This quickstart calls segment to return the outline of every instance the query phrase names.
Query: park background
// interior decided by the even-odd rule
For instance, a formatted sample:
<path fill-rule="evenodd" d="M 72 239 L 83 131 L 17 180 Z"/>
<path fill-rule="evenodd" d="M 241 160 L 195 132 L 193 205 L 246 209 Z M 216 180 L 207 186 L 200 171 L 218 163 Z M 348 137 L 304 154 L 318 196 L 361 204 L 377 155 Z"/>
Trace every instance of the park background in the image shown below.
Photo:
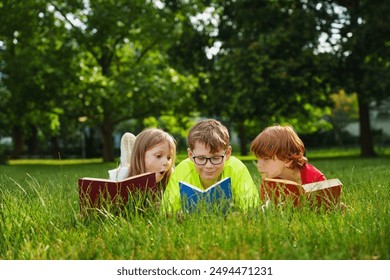
<path fill-rule="evenodd" d="M 145 127 L 158 126 L 175 136 L 182 151 L 186 146 L 185 137 L 188 129 L 198 117 L 212 117 L 220 120 L 231 130 L 236 153 L 247 155 L 249 142 L 266 126 L 275 123 L 292 124 L 309 147 L 359 147 L 362 156 L 374 156 L 383 146 L 389 146 L 390 117 L 389 26 L 386 18 L 390 8 L 386 1 L 272 1 L 143 1 L 139 0 L 125 1 L 0 1 L 0 157 L 4 163 L 6 159 L 51 157 L 55 158 L 100 157 L 106 162 L 114 161 L 118 155 L 120 136 L 127 131 L 137 134 Z"/>
<path fill-rule="evenodd" d="M 36 0 L 10 1 L 0 0 L 0 11 L 0 214 L 0 259 L 292 259 L 389 259 L 389 183 L 390 61 L 390 26 L 387 19 L 390 9 L 388 1 L 349 0 L 329 1 L 302 0 L 298 1 L 249 0 L 223 1 L 95 0 Z M 248 144 L 264 127 L 276 123 L 293 125 L 306 144 L 309 160 L 330 177 L 339 177 L 345 185 L 343 197 L 348 207 L 346 213 L 317 214 L 305 209 L 300 211 L 270 208 L 269 212 L 227 217 L 185 217 L 178 220 L 161 217 L 152 212 L 142 215 L 127 212 L 125 220 L 107 213 L 85 220 L 78 216 L 77 178 L 88 176 L 107 177 L 107 170 L 118 165 L 120 136 L 125 132 L 137 134 L 145 127 L 158 126 L 172 134 L 178 140 L 179 162 L 184 156 L 187 130 L 200 118 L 215 118 L 223 122 L 231 132 L 234 151 L 247 165 L 256 182 L 260 182 Z"/>

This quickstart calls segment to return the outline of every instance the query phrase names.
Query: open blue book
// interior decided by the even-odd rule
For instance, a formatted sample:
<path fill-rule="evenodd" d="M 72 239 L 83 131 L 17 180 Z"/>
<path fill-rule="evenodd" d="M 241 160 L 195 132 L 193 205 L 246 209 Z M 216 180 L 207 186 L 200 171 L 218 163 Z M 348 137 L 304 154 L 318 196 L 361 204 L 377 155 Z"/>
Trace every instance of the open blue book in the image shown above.
<path fill-rule="evenodd" d="M 232 200 L 231 178 L 227 177 L 219 181 L 211 186 L 207 189 L 203 190 L 186 182 L 182 181 L 179 182 L 180 194 L 181 197 L 183 210 L 186 212 L 190 212 L 199 211 L 203 209 L 208 210 L 216 210 L 226 212 L 230 205 Z"/>

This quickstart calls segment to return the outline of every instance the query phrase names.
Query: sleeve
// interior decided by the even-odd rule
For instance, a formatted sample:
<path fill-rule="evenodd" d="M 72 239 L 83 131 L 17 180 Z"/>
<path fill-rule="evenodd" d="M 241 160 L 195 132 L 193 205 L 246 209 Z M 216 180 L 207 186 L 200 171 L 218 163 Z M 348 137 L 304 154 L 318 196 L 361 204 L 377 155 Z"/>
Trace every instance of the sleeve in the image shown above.
<path fill-rule="evenodd" d="M 234 168 L 234 175 L 232 175 L 233 194 L 235 198 L 235 203 L 238 207 L 240 209 L 245 211 L 251 208 L 254 208 L 260 206 L 260 199 L 258 187 L 255 184 L 249 171 L 245 165 L 242 162 L 240 168 Z"/>
<path fill-rule="evenodd" d="M 109 178 L 110 180 L 117 181 L 123 180 L 128 177 L 129 177 L 129 171 L 130 171 L 129 167 L 118 167 L 118 168 L 110 170 L 108 170 Z"/>
<path fill-rule="evenodd" d="M 174 213 L 181 209 L 180 192 L 178 187 L 179 183 L 178 177 L 176 171 L 178 170 L 175 170 L 172 175 L 164 192 L 161 204 L 161 210 L 163 213 L 174 212 Z"/>
<path fill-rule="evenodd" d="M 302 184 L 306 184 L 316 182 L 327 180 L 324 174 L 322 172 L 312 165 L 307 163 L 308 164 L 305 164 L 303 168 L 300 169 L 301 177 Z"/>

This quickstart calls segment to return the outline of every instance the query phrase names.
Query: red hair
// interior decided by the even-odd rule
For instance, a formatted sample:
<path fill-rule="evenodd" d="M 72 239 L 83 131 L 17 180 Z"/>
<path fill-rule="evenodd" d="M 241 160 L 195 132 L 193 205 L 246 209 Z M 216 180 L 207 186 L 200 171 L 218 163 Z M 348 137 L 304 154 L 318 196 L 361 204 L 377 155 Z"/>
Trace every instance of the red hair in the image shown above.
<path fill-rule="evenodd" d="M 292 161 L 291 168 L 299 168 L 305 165 L 308 161 L 306 157 L 304 156 L 305 150 L 304 144 L 295 131 L 292 126 L 286 126 L 274 125 L 264 129 L 251 143 L 251 150 L 257 158 L 274 158 L 276 155 L 279 160 L 286 161 Z"/>

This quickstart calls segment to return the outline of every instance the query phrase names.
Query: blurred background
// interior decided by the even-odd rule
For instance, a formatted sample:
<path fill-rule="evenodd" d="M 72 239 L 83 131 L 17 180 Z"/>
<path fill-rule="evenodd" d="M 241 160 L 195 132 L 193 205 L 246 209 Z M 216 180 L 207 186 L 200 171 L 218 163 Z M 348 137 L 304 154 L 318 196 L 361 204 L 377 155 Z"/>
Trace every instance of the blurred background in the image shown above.
<path fill-rule="evenodd" d="M 159 127 L 170 133 L 178 140 L 178 150 L 185 150 L 187 130 L 200 118 L 217 118 L 229 128 L 235 153 L 248 156 L 250 142 L 264 127 L 276 123 L 293 125 L 308 148 L 358 148 L 363 157 L 375 156 L 382 149 L 390 146 L 390 44 L 390 1 L 347 0 L 329 1 L 299 0 L 229 0 L 225 1 L 163 0 L 0 0 L 0 162 L 22 158 L 101 158 L 105 162 L 115 161 L 119 154 L 120 138 L 124 132 L 138 133 L 145 127 Z"/>

